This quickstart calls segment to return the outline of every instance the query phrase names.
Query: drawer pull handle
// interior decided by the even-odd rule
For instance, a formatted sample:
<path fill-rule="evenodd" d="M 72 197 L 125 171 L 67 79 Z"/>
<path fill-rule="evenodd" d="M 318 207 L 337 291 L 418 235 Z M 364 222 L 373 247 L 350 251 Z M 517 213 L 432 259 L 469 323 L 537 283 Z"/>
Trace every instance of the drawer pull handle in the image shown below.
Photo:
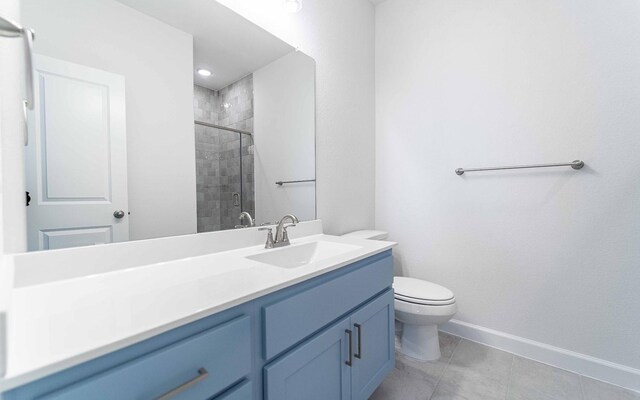
<path fill-rule="evenodd" d="M 353 356 L 359 359 L 363 358 L 362 357 L 362 327 L 361 325 L 356 323 L 354 326 L 357 330 L 357 338 L 358 342 L 357 349 L 357 353 Z"/>
<path fill-rule="evenodd" d="M 198 368 L 198 376 L 169 391 L 157 398 L 156 400 L 168 400 L 187 389 L 196 384 L 207 378 L 209 374 L 205 368 Z"/>
<path fill-rule="evenodd" d="M 348 329 L 345 331 L 348 337 L 348 355 L 349 353 L 348 360 L 344 362 L 347 365 L 351 367 L 353 361 L 352 357 L 353 353 L 352 336 L 352 331 Z"/>

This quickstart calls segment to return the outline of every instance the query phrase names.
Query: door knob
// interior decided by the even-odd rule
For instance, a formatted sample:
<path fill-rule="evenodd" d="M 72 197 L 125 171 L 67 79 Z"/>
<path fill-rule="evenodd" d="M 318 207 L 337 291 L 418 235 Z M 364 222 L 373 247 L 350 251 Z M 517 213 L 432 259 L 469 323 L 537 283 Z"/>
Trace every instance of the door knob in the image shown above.
<path fill-rule="evenodd" d="M 114 210 L 113 216 L 117 219 L 121 219 L 125 216 L 125 212 L 122 210 L 116 210 L 115 212 Z"/>

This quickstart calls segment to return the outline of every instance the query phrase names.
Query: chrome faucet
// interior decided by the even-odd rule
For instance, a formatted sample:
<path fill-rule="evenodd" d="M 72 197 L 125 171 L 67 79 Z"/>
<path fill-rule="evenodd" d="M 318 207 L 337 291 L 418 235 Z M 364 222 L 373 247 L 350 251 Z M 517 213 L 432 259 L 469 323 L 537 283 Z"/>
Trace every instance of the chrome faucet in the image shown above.
<path fill-rule="evenodd" d="M 268 231 L 267 235 L 267 239 L 265 245 L 265 249 L 271 249 L 275 247 L 273 236 L 272 229 L 271 227 L 262 227 L 257 230 L 259 231 Z"/>
<path fill-rule="evenodd" d="M 296 216 L 291 214 L 286 214 L 280 221 L 277 226 L 276 230 L 275 241 L 274 243 L 275 247 L 285 246 L 290 244 L 287 232 L 287 227 L 295 227 L 299 221 Z M 291 220 L 291 224 L 284 226 L 287 220 Z"/>
<path fill-rule="evenodd" d="M 295 215 L 289 214 L 283 217 L 277 225 L 275 239 L 274 239 L 271 227 L 264 227 L 257 229 L 264 232 L 264 230 L 268 231 L 267 240 L 265 246 L 266 249 L 281 247 L 286 246 L 291 244 L 288 237 L 287 228 L 291 227 L 295 227 L 299 220 Z M 287 220 L 291 220 L 291 224 L 285 225 Z"/>
<path fill-rule="evenodd" d="M 248 212 L 244 211 L 240 213 L 239 217 L 240 223 L 239 227 L 251 227 L 255 226 L 255 224 L 254 220 L 251 215 Z M 244 219 L 246 218 L 248 222 L 248 226 L 244 224 Z"/>

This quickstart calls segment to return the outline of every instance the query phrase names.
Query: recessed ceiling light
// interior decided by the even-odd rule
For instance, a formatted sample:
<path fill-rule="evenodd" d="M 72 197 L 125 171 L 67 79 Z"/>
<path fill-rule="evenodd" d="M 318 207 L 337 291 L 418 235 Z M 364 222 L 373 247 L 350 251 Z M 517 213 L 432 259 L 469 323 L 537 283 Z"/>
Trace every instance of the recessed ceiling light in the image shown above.
<path fill-rule="evenodd" d="M 197 72 L 200 75 L 204 77 L 208 77 L 212 75 L 212 72 L 210 70 L 204 69 L 198 69 Z"/>
<path fill-rule="evenodd" d="M 301 0 L 284 0 L 284 7 L 286 11 L 291 13 L 295 13 L 301 10 L 302 7 Z"/>

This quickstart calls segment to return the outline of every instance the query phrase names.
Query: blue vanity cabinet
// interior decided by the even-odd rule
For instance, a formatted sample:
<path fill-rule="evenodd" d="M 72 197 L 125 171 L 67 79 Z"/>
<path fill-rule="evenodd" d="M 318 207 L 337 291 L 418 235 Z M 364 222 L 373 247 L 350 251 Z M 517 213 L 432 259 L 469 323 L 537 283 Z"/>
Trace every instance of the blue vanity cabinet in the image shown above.
<path fill-rule="evenodd" d="M 212 400 L 253 400 L 253 391 L 252 387 L 251 382 L 247 381 L 236 386 Z"/>
<path fill-rule="evenodd" d="M 122 400 L 155 399 L 177 388 L 173 400 L 320 400 L 367 399 L 394 366 L 393 263 L 390 251 L 386 251 L 316 277 L 157 335 L 148 339 L 40 379 L 2 394 L 2 400 Z"/>
<path fill-rule="evenodd" d="M 342 400 L 347 399 L 366 400 L 394 367 L 393 294 L 392 290 L 388 290 L 360 308 L 351 315 L 321 332 L 270 364 L 264 370 L 265 400 Z"/>
<path fill-rule="evenodd" d="M 37 400 L 81 400 L 136 399 L 155 399 L 170 394 L 172 399 L 207 399 L 212 397 L 250 373 L 251 365 L 250 318 L 245 316 L 233 320 L 204 332 L 105 372 L 42 397 Z"/>
<path fill-rule="evenodd" d="M 391 286 L 393 279 L 393 263 L 390 255 L 382 256 L 377 255 L 354 264 L 355 269 L 351 270 L 344 274 L 299 292 L 291 294 L 274 303 L 267 303 L 263 310 L 264 320 L 264 337 L 265 343 L 264 358 L 269 361 L 280 354 L 342 316 L 354 310 Z"/>
<path fill-rule="evenodd" d="M 351 382 L 352 394 L 351 399 L 367 399 L 375 390 L 393 368 L 395 363 L 395 350 L 394 343 L 395 339 L 394 324 L 394 299 L 392 289 L 388 291 L 357 311 L 351 317 L 351 325 L 354 337 L 354 353 L 353 367 L 351 371 Z"/>
<path fill-rule="evenodd" d="M 334 400 L 349 399 L 351 392 L 350 372 L 347 363 L 349 359 L 349 336 L 347 332 L 350 326 L 350 320 L 346 318 L 296 348 L 265 368 L 264 376 L 265 396 L 267 400 Z"/>

